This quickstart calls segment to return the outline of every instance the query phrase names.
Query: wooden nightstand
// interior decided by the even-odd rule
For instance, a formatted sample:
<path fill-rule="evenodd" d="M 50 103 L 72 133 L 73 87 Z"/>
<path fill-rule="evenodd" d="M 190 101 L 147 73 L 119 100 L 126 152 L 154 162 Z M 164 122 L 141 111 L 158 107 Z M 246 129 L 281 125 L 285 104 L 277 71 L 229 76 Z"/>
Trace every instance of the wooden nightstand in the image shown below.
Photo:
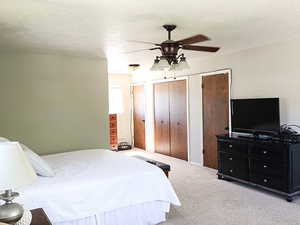
<path fill-rule="evenodd" d="M 52 225 L 43 209 L 42 208 L 38 208 L 38 209 L 31 210 L 32 216 L 32 220 L 31 225 Z"/>

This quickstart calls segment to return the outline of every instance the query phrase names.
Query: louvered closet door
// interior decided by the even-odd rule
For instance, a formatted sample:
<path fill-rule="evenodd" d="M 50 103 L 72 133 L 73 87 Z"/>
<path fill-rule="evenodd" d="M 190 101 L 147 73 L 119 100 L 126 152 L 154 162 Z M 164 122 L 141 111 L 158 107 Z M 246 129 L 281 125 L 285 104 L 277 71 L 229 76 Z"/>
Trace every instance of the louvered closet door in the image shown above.
<path fill-rule="evenodd" d="M 187 138 L 187 113 L 186 90 L 186 80 L 178 80 L 180 81 L 170 82 L 169 85 L 169 100 L 170 110 L 169 108 L 170 114 L 170 142 L 171 156 L 181 159 L 186 160 L 188 159 Z"/>
<path fill-rule="evenodd" d="M 169 116 L 169 87 L 168 83 L 157 83 L 159 84 L 154 84 L 154 111 L 155 123 L 154 121 L 155 129 L 155 152 L 167 155 L 170 155 L 170 137 Z"/>

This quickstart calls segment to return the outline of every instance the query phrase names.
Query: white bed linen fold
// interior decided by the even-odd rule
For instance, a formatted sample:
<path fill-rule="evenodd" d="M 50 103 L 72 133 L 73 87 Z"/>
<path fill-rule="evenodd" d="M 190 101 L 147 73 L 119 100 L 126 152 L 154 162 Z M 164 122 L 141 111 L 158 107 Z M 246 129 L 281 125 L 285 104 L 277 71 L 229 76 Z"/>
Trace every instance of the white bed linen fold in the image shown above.
<path fill-rule="evenodd" d="M 55 170 L 56 177 L 39 177 L 37 183 L 29 187 L 19 190 L 21 194 L 19 202 L 24 204 L 28 208 L 43 208 L 53 223 L 58 223 L 85 218 L 102 213 L 147 202 L 160 201 L 180 205 L 180 203 L 169 181 L 161 169 L 155 166 L 138 159 L 118 153 L 100 149 L 94 150 L 83 150 L 79 151 L 45 156 L 43 157 L 51 166 Z"/>
<path fill-rule="evenodd" d="M 96 215 L 81 219 L 65 222 L 52 224 L 54 225 L 152 225 L 160 223 L 166 221 L 166 212 L 170 212 L 169 211 L 170 204 L 158 201 L 154 201 L 156 202 L 145 203 L 118 209 L 108 212 L 100 213 Z"/>

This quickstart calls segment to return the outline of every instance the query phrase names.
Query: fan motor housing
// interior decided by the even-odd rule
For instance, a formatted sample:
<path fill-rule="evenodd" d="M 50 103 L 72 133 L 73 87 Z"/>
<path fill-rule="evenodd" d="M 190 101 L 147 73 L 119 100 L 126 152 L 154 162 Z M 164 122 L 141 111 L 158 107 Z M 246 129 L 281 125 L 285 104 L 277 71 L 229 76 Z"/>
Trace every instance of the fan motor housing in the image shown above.
<path fill-rule="evenodd" d="M 178 44 L 173 41 L 169 40 L 164 42 L 161 45 L 161 51 L 163 56 L 168 57 L 174 57 L 176 58 L 178 51 L 180 48 Z"/>

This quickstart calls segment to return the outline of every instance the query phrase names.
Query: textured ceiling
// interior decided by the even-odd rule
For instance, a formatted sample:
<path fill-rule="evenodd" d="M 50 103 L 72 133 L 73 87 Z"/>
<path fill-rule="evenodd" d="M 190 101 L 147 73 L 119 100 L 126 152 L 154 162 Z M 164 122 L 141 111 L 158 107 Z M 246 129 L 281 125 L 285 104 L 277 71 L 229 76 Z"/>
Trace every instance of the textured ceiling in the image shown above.
<path fill-rule="evenodd" d="M 1 0 L 0 7 L 0 50 L 24 50 L 48 52 L 57 52 L 67 54 L 107 57 L 109 64 L 109 72 L 114 73 L 126 72 L 128 63 L 141 63 L 143 67 L 151 65 L 156 52 L 142 52 L 131 54 L 121 54 L 123 52 L 151 47 L 150 45 L 131 43 L 125 40 L 139 40 L 155 42 L 161 42 L 166 39 L 167 35 L 160 26 L 167 23 L 177 24 L 178 28 L 173 33 L 173 39 L 179 39 L 199 33 L 209 36 L 212 40 L 202 44 L 222 47 L 218 54 L 222 54 L 243 49 L 286 40 L 300 35 L 300 0 L 253 0 L 249 1 L 233 0 L 186 0 L 182 1 L 158 0 L 43 0 Z M 215 53 L 207 53 L 189 52 L 188 57 L 206 57 Z"/>

